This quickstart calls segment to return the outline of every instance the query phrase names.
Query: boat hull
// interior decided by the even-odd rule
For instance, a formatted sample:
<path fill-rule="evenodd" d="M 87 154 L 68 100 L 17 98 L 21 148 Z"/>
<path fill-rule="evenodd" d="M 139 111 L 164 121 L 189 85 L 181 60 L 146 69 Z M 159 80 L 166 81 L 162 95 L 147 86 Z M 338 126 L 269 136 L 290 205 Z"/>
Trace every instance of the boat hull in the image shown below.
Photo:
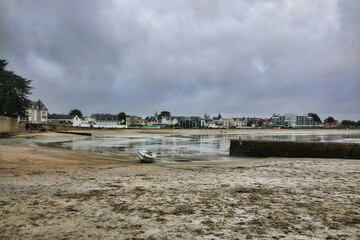
<path fill-rule="evenodd" d="M 140 161 L 143 162 L 147 163 L 151 163 L 155 161 L 156 155 L 157 154 L 147 151 L 139 151 L 138 153 Z"/>

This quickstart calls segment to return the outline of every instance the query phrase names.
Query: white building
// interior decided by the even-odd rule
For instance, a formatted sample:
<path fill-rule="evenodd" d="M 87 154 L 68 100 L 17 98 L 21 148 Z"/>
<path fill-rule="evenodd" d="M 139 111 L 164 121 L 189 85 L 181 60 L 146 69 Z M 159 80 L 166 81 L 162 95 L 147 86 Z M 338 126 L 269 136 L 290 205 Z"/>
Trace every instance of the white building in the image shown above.
<path fill-rule="evenodd" d="M 91 117 L 91 122 L 93 123 L 93 127 L 96 128 L 124 128 L 127 126 L 125 125 L 121 125 L 118 119 L 118 115 L 106 114 L 93 114 Z"/>
<path fill-rule="evenodd" d="M 91 121 L 88 117 L 85 117 L 81 118 L 76 115 L 73 119 L 72 121 L 73 125 L 73 126 L 78 127 L 90 127 L 92 122 Z"/>
<path fill-rule="evenodd" d="M 169 126 L 174 126 L 178 124 L 179 124 L 179 120 L 175 117 L 170 116 L 166 116 L 161 119 L 161 124 L 163 124 Z"/>
<path fill-rule="evenodd" d="M 247 118 L 243 117 L 244 118 L 233 118 L 234 124 L 236 128 L 247 128 Z"/>

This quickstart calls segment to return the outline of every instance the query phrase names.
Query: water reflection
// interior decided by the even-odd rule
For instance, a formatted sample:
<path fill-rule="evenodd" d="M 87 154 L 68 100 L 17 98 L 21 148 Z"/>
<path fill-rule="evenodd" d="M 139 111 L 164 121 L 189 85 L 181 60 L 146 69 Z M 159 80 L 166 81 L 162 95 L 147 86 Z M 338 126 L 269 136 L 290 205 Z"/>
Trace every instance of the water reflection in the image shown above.
<path fill-rule="evenodd" d="M 322 137 L 321 136 L 313 135 L 277 135 L 275 136 L 269 136 L 259 137 L 258 139 L 266 140 L 281 141 L 289 141 L 306 142 L 318 142 L 322 141 Z"/>
<path fill-rule="evenodd" d="M 192 160 L 197 156 L 201 156 L 198 160 L 206 160 L 208 155 L 213 159 L 220 160 L 228 156 L 228 151 L 230 139 L 246 139 L 263 140 L 286 141 L 295 141 L 318 142 L 330 141 L 335 142 L 353 142 L 360 143 L 360 134 L 354 134 L 274 134 L 254 133 L 252 134 L 202 134 L 182 135 L 178 134 L 174 135 L 157 135 L 153 134 L 149 135 L 131 135 L 127 136 L 121 135 L 96 136 L 79 138 L 79 137 L 70 138 L 60 141 L 46 141 L 38 142 L 37 145 L 49 147 L 69 149 L 79 151 L 85 151 L 105 153 L 116 154 L 135 155 L 140 149 L 147 149 L 156 152 L 161 156 L 169 158 L 173 158 L 177 161 L 188 161 L 190 156 Z"/>

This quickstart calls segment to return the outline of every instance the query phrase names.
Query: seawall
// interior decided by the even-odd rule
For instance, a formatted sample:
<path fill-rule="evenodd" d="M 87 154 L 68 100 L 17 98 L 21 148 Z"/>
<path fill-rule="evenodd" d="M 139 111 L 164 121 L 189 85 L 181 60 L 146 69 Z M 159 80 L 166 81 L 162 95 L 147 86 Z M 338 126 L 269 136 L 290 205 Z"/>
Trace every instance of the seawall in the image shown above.
<path fill-rule="evenodd" d="M 17 120 L 18 119 L 2 116 L 0 116 L 0 137 L 3 136 L 13 135 L 14 134 L 24 130 L 23 127 L 24 126 L 20 126 Z"/>
<path fill-rule="evenodd" d="M 77 127 L 72 126 L 72 124 L 66 124 L 50 122 L 43 122 L 41 123 L 24 123 L 26 131 L 31 132 L 35 132 L 52 131 L 60 131 L 79 130 L 87 130 L 91 128 Z"/>
<path fill-rule="evenodd" d="M 337 158 L 360 159 L 360 144 L 356 143 L 346 143 L 324 142 L 302 142 L 280 141 L 251 140 L 250 140 L 231 140 L 230 145 L 230 156 L 249 157 L 270 157 L 313 158 Z"/>

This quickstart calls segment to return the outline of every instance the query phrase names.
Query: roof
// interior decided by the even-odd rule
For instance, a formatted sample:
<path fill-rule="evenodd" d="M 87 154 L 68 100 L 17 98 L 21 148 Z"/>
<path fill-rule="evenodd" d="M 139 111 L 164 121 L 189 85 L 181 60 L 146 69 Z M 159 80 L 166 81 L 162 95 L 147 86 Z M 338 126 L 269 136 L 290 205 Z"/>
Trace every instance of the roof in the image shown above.
<path fill-rule="evenodd" d="M 197 116 L 188 116 L 190 117 L 185 117 L 180 120 L 182 121 L 198 121 L 202 120 L 202 118 Z"/>
<path fill-rule="evenodd" d="M 238 121 L 243 121 L 247 118 L 243 117 L 241 118 L 233 118 L 234 121 L 240 120 Z"/>
<path fill-rule="evenodd" d="M 97 121 L 101 120 L 99 121 L 103 120 L 103 121 L 105 120 L 109 120 L 118 121 L 118 115 L 106 114 L 93 114 L 91 117 L 95 118 Z"/>
<path fill-rule="evenodd" d="M 158 122 L 158 119 L 156 117 L 152 116 L 149 116 L 145 118 L 146 121 L 153 122 Z"/>
<path fill-rule="evenodd" d="M 48 117 L 49 120 L 54 119 L 58 120 L 62 119 L 66 119 L 71 120 L 75 117 L 75 115 L 71 115 L 59 114 L 49 114 Z"/>
<path fill-rule="evenodd" d="M 29 108 L 32 109 L 44 110 L 48 110 L 41 100 L 40 99 L 37 101 L 30 101 L 29 104 Z"/>

